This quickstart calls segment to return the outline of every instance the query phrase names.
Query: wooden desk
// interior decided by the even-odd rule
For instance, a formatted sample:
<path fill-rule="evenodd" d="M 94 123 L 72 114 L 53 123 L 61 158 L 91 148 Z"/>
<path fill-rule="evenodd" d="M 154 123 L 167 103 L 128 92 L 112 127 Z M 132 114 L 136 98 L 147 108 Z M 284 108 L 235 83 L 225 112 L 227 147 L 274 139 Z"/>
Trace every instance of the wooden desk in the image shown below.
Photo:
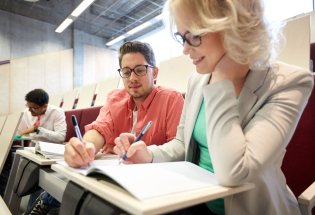
<path fill-rule="evenodd" d="M 129 213 L 143 215 L 156 214 L 160 214 L 169 212 L 201 203 L 209 201 L 214 199 L 221 198 L 238 193 L 246 191 L 255 187 L 251 184 L 247 184 L 242 186 L 231 188 L 220 186 L 219 185 L 199 190 L 183 192 L 179 194 L 173 194 L 165 196 L 148 199 L 140 201 L 135 198 L 122 188 L 108 181 L 102 180 L 92 177 L 87 177 L 72 171 L 65 166 L 58 164 L 53 164 L 51 167 L 52 169 L 68 178 L 71 181 L 108 202 L 116 206 Z"/>
<path fill-rule="evenodd" d="M 22 150 L 17 150 L 11 170 L 8 182 L 4 196 L 4 200 L 6 203 L 12 214 L 18 214 L 20 203 L 22 196 L 18 196 L 14 187 L 15 180 L 21 180 L 17 178 L 17 173 L 21 165 L 21 162 L 24 158 L 31 161 L 39 166 L 38 181 L 37 185 L 45 190 L 51 194 L 55 198 L 59 201 L 63 200 L 62 199 L 63 191 L 64 191 L 68 180 L 64 177 L 50 169 L 50 165 L 56 162 L 56 160 L 49 159 L 45 159 L 43 156 L 36 154 L 31 150 Z M 28 183 L 34 183 L 31 179 Z M 38 179 L 33 179 L 34 180 Z"/>
<path fill-rule="evenodd" d="M 3 200 L 1 196 L 0 197 L 0 214 L 6 215 L 10 215 L 11 213 L 7 207 L 7 206 Z"/>

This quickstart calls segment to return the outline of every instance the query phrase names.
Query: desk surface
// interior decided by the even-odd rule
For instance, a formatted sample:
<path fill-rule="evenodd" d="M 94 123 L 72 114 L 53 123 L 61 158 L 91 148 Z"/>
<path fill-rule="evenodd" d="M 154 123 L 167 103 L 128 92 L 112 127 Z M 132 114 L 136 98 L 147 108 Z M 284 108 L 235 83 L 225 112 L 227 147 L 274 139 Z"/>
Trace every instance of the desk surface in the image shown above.
<path fill-rule="evenodd" d="M 0 214 L 3 214 L 10 215 L 11 213 L 7 206 L 3 200 L 1 196 L 0 197 Z"/>
<path fill-rule="evenodd" d="M 255 186 L 252 184 L 248 184 L 241 186 L 232 188 L 220 186 L 219 185 L 193 191 L 188 191 L 161 197 L 152 198 L 140 201 L 135 198 L 122 188 L 110 182 L 91 177 L 87 177 L 75 172 L 64 166 L 59 164 L 53 164 L 51 168 L 62 175 L 66 177 L 70 180 L 88 190 L 103 199 L 132 214 L 139 214 L 143 215 L 154 214 L 159 214 L 177 210 L 186 207 L 205 202 L 215 199 L 224 197 L 252 189 Z"/>

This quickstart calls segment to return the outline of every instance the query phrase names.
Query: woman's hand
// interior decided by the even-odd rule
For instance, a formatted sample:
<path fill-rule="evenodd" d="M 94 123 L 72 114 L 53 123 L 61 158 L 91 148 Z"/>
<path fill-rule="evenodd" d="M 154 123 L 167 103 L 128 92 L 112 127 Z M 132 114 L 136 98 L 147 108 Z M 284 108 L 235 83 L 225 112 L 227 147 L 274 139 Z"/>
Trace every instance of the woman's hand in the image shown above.
<path fill-rule="evenodd" d="M 132 163 L 148 163 L 152 162 L 153 158 L 152 152 L 148 149 L 145 143 L 146 142 L 140 141 L 133 143 L 136 137 L 133 134 L 129 133 L 121 133 L 120 136 L 115 139 L 115 143 L 116 145 L 114 148 L 115 153 L 117 153 L 121 158 L 125 152 L 127 156 L 127 157 L 125 161 L 124 162 L 125 164 Z"/>

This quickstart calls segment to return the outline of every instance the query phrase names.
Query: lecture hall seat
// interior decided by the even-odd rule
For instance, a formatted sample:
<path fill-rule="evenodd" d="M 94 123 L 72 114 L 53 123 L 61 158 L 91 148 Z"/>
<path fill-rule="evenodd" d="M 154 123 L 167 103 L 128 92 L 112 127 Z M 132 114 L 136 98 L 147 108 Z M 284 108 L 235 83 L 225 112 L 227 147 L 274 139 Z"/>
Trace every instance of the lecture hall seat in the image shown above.
<path fill-rule="evenodd" d="M 298 199 L 300 204 L 300 208 L 304 207 L 302 214 L 305 215 L 315 214 L 315 209 L 312 210 L 307 208 L 313 208 L 315 205 L 315 171 L 314 167 L 315 163 L 315 91 L 314 87 L 306 107 L 302 115 L 298 124 L 295 132 L 287 148 L 287 152 L 285 155 L 282 167 L 282 169 L 286 177 L 287 183 L 290 188 L 295 195 Z M 310 185 L 312 185 L 308 191 L 304 192 Z M 304 197 L 310 198 L 309 200 L 305 200 Z M 307 204 L 304 208 L 305 203 Z"/>
<path fill-rule="evenodd" d="M 313 43 L 311 43 L 310 48 L 310 59 L 311 59 L 313 64 L 312 69 L 313 67 L 313 72 L 315 72 L 315 42 Z"/>
<path fill-rule="evenodd" d="M 95 120 L 99 114 L 99 112 L 102 106 L 98 106 L 94 107 L 85 108 L 81 109 L 77 109 L 65 111 L 67 127 L 67 131 L 66 135 L 65 142 L 68 142 L 69 141 L 71 137 L 75 137 L 75 132 L 73 127 L 72 122 L 71 116 L 74 115 L 76 116 L 81 134 L 84 135 L 85 131 L 84 126 L 85 128 L 85 125 L 89 124 Z"/>

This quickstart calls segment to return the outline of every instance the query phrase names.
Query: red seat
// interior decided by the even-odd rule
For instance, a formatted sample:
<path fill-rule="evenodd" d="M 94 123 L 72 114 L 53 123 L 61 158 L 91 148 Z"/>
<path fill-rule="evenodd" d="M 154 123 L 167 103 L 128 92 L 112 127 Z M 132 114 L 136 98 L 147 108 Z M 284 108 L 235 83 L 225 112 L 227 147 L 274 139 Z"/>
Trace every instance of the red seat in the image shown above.
<path fill-rule="evenodd" d="M 82 136 L 85 132 L 84 126 L 91 123 L 91 122 L 95 121 L 98 115 L 101 108 L 101 106 L 96 106 L 98 107 L 92 107 L 81 109 L 76 109 L 65 111 L 67 127 L 67 130 L 65 142 L 68 142 L 70 138 L 76 136 L 72 122 L 71 116 L 74 115 L 76 116 L 80 130 L 82 134 Z"/>
<path fill-rule="evenodd" d="M 297 197 L 309 186 L 315 181 L 315 172 L 314 168 L 315 162 L 315 101 L 315 91 L 314 88 L 310 97 L 307 105 L 302 115 L 298 124 L 295 132 L 287 148 L 287 152 L 284 158 L 282 169 L 286 177 L 288 185 L 295 195 Z M 312 213 L 315 214 L 314 208 Z"/>
<path fill-rule="evenodd" d="M 66 135 L 65 142 L 68 142 L 70 138 L 75 136 L 75 133 L 74 128 L 72 122 L 71 116 L 74 115 L 76 116 L 78 123 L 81 121 L 82 110 L 78 109 L 73 109 L 75 110 L 71 110 L 65 111 L 66 120 L 67 126 L 67 130 Z"/>
<path fill-rule="evenodd" d="M 82 133 L 82 135 L 85 131 L 84 126 L 85 128 L 85 125 L 89 124 L 94 121 L 95 121 L 98 115 L 99 115 L 100 109 L 103 107 L 101 106 L 96 106 L 98 107 L 94 107 L 82 109 L 82 114 L 81 121 L 79 125 L 80 129 Z"/>
<path fill-rule="evenodd" d="M 312 43 L 310 46 L 310 58 L 312 61 L 313 65 L 312 69 L 313 67 L 313 72 L 315 72 L 315 43 Z"/>

